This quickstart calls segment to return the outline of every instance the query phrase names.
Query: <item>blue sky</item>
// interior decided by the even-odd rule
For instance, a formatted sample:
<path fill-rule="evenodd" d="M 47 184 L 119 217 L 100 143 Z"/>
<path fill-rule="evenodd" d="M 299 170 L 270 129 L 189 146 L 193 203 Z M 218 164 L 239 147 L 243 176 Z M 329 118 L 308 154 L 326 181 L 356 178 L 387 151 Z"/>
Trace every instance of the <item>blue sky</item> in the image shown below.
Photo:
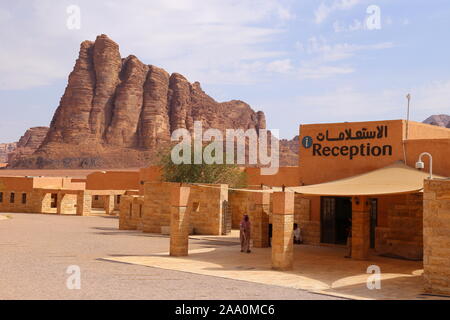
<path fill-rule="evenodd" d="M 229 0 L 165 0 L 93 1 L 20 0 L 0 3 L 0 109 L 0 142 L 16 141 L 30 126 L 48 125 L 64 91 L 68 75 L 72 69 L 82 40 L 95 40 L 96 35 L 105 33 L 118 43 L 123 57 L 132 53 L 145 63 L 163 67 L 169 72 L 182 72 L 191 82 L 199 81 L 206 92 L 219 101 L 238 99 L 246 101 L 256 110 L 265 111 L 270 129 L 280 129 L 281 137 L 290 138 L 297 134 L 300 123 L 357 121 L 406 118 L 406 93 L 411 92 L 411 119 L 421 121 L 432 114 L 450 113 L 450 3 L 446 0 L 314 0 L 267 0 L 263 1 Z M 80 29 L 69 29 L 66 24 L 70 15 L 66 9 L 71 5 L 77 5 L 80 10 Z M 373 11 L 367 12 L 368 7 L 374 5 L 379 9 L 380 29 L 368 28 L 366 19 L 373 16 Z"/>

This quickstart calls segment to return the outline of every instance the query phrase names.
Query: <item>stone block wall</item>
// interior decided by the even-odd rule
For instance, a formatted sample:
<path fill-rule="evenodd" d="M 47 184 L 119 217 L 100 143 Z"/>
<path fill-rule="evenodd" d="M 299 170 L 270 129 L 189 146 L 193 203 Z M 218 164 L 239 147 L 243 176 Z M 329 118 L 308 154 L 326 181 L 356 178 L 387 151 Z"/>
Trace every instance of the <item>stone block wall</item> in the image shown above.
<path fill-rule="evenodd" d="M 187 210 L 190 218 L 190 224 L 194 229 L 194 234 L 205 235 L 221 235 L 223 228 L 223 205 L 224 201 L 228 201 L 228 189 L 227 185 L 211 185 L 206 187 L 190 185 L 190 192 Z"/>
<path fill-rule="evenodd" d="M 76 214 L 77 202 L 77 194 L 70 194 L 58 193 L 56 209 L 51 207 L 51 201 L 52 203 L 51 194 L 53 193 L 48 193 L 42 190 L 35 190 L 31 192 L 15 191 L 2 191 L 3 195 L 3 201 L 0 202 L 0 211 L 6 212 L 29 213 L 43 213 Z M 11 194 L 14 193 L 14 202 L 11 202 Z M 26 196 L 25 203 L 22 202 L 24 193 Z"/>
<path fill-rule="evenodd" d="M 119 218 L 119 230 L 142 230 L 142 220 L 144 209 L 144 196 L 122 196 L 121 198 Z"/>
<path fill-rule="evenodd" d="M 223 226 L 222 224 L 223 206 L 224 201 L 228 201 L 228 189 L 226 185 L 211 185 L 207 186 L 187 185 L 191 188 L 187 210 L 190 217 L 190 227 L 194 229 L 194 234 L 214 235 L 218 235 L 222 234 Z M 129 222 L 123 224 L 150 233 L 161 233 L 162 227 L 167 229 L 170 225 L 170 199 L 172 186 L 180 184 L 164 183 L 151 183 L 149 182 L 144 184 L 144 195 L 143 200 L 138 200 L 143 202 L 142 219 Z M 129 195 L 121 198 L 121 206 L 125 212 L 128 210 Z M 132 208 L 138 208 L 140 205 L 134 202 L 141 197 L 135 197 Z"/>
<path fill-rule="evenodd" d="M 320 221 L 312 221 L 311 214 L 311 199 L 305 198 L 299 194 L 295 194 L 294 203 L 294 222 L 298 224 L 301 230 L 302 237 L 305 244 L 317 245 L 320 244 Z"/>
<path fill-rule="evenodd" d="M 384 198 L 380 198 L 379 201 L 385 201 L 389 203 L 386 205 L 387 215 L 387 226 L 376 227 L 376 238 L 375 249 L 378 254 L 384 254 L 401 257 L 409 259 L 418 260 L 422 259 L 423 255 L 423 198 L 422 194 L 418 193 Z"/>
<path fill-rule="evenodd" d="M 34 199 L 35 196 L 33 192 L 11 191 L 0 191 L 2 194 L 2 200 L 0 203 L 0 211 L 3 212 L 31 213 L 39 211 L 35 211 L 36 205 Z M 26 204 L 22 203 L 22 194 L 26 194 Z M 10 201 L 12 192 L 14 195 L 14 202 Z"/>
<path fill-rule="evenodd" d="M 156 183 L 148 182 L 144 184 L 144 203 L 142 221 L 142 229 L 144 232 L 155 233 L 161 233 L 161 227 L 170 227 L 170 214 L 171 212 L 170 207 L 171 185 L 170 183 Z"/>
<path fill-rule="evenodd" d="M 57 213 L 64 214 L 76 214 L 77 196 L 76 194 L 58 194 L 58 201 L 60 202 L 58 208 Z"/>
<path fill-rule="evenodd" d="M 248 213 L 249 206 L 251 202 L 251 192 L 240 191 L 234 190 L 230 190 L 229 195 L 229 203 L 230 209 L 232 213 L 232 229 L 239 229 L 240 223 L 244 214 Z"/>
<path fill-rule="evenodd" d="M 79 191 L 77 195 L 77 203 L 76 214 L 79 216 L 88 216 L 91 214 L 92 202 L 92 195 L 84 191 Z"/>
<path fill-rule="evenodd" d="M 424 205 L 423 222 L 423 234 L 424 256 L 423 260 L 424 270 L 425 290 L 430 293 L 450 295 L 450 180 L 425 180 L 423 201 Z"/>

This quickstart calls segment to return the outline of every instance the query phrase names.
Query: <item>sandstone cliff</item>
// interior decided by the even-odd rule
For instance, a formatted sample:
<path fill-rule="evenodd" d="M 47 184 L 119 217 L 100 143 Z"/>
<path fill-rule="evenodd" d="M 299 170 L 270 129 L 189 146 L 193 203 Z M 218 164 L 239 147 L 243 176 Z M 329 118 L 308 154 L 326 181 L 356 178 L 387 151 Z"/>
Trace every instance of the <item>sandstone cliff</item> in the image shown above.
<path fill-rule="evenodd" d="M 299 136 L 295 136 L 293 139 L 289 140 L 285 139 L 281 139 L 279 143 L 280 143 L 280 166 L 298 166 L 299 164 L 299 151 L 300 145 L 299 140 Z"/>
<path fill-rule="evenodd" d="M 429 117 L 425 120 L 422 122 L 425 123 L 430 124 L 438 126 L 450 128 L 450 115 L 440 114 L 442 115 L 433 115 Z"/>
<path fill-rule="evenodd" d="M 8 154 L 9 154 L 15 150 L 16 148 L 17 143 L 15 142 L 13 143 L 0 143 L 0 163 L 7 163 L 8 161 Z"/>
<path fill-rule="evenodd" d="M 8 154 L 8 158 L 7 163 L 13 163 L 19 161 L 22 159 L 32 155 L 40 146 L 44 140 L 49 129 L 48 127 L 34 127 L 27 130 L 24 135 L 20 138 L 16 145 L 15 150 Z"/>
<path fill-rule="evenodd" d="M 126 58 L 121 58 L 118 45 L 105 35 L 99 35 L 95 41 L 86 41 L 81 44 L 79 55 L 74 68 L 69 77 L 67 86 L 52 120 L 47 134 L 39 149 L 31 156 L 12 158 L 11 167 L 46 168 L 108 168 L 139 167 L 151 164 L 159 147 L 167 144 L 174 129 L 185 128 L 192 132 L 194 121 L 202 120 L 204 129 L 213 128 L 224 130 L 228 128 L 263 129 L 266 125 L 264 113 L 253 111 L 251 107 L 244 102 L 236 100 L 221 103 L 217 102 L 203 91 L 199 83 L 190 83 L 185 77 L 176 73 L 170 74 L 160 68 L 142 63 L 139 59 L 132 55 Z"/>

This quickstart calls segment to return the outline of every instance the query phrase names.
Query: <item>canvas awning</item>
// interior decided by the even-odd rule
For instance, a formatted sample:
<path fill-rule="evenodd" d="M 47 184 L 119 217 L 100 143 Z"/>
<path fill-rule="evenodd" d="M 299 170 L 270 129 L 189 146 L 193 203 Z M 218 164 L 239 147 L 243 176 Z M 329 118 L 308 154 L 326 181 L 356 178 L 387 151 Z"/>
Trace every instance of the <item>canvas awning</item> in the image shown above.
<path fill-rule="evenodd" d="M 354 196 L 398 194 L 421 192 L 423 191 L 424 179 L 429 178 L 429 172 L 420 171 L 407 166 L 402 162 L 393 163 L 395 164 L 366 173 L 347 178 L 325 183 L 313 185 L 286 188 L 286 190 L 293 191 L 306 195 L 339 196 Z M 443 178 L 438 176 L 433 175 L 433 178 Z"/>

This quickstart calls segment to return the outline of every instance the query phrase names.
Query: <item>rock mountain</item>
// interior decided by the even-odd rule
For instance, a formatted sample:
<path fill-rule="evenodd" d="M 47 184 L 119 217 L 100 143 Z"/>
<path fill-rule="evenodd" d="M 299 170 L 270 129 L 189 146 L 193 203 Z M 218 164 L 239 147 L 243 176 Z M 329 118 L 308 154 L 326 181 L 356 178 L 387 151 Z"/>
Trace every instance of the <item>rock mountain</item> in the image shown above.
<path fill-rule="evenodd" d="M 175 129 L 182 128 L 192 131 L 194 121 L 202 120 L 204 129 L 215 128 L 222 130 L 229 128 L 256 129 L 264 129 L 266 125 L 265 114 L 260 111 L 256 112 L 247 104 L 238 100 L 219 103 L 205 93 L 198 82 L 190 83 L 183 75 L 176 73 L 170 74 L 158 67 L 144 64 L 135 56 L 121 57 L 118 44 L 104 35 L 99 35 L 95 41 L 85 41 L 81 43 L 79 56 L 69 77 L 67 86 L 52 120 L 48 131 L 40 147 L 31 155 L 11 156 L 10 167 L 41 168 L 115 168 L 146 166 L 153 161 L 158 148 L 169 143 L 171 134 Z"/>
<path fill-rule="evenodd" d="M 32 155 L 40 146 L 44 140 L 49 129 L 48 127 L 34 127 L 29 129 L 28 129 L 15 145 L 14 150 L 11 150 L 7 156 L 7 163 L 13 163 L 19 161 L 22 159 Z"/>
<path fill-rule="evenodd" d="M 441 114 L 439 115 L 433 115 L 426 119 L 424 122 L 425 123 L 439 126 L 444 127 L 450 128 L 450 115 Z"/>
<path fill-rule="evenodd" d="M 15 142 L 11 143 L 0 143 L 0 164 L 7 163 L 8 161 L 8 155 L 16 149 L 16 147 L 17 143 Z"/>
<path fill-rule="evenodd" d="M 158 149 L 169 144 L 171 134 L 175 129 L 184 128 L 192 131 L 194 121 L 202 120 L 204 129 L 213 128 L 224 130 L 230 128 L 239 129 L 266 129 L 266 122 L 264 112 L 255 112 L 247 103 L 237 100 L 219 103 L 205 93 L 198 82 L 190 83 L 183 75 L 176 73 L 170 74 L 158 67 L 144 64 L 135 56 L 121 57 L 118 44 L 104 35 L 99 35 L 95 41 L 85 41 L 81 43 L 79 56 L 69 77 L 67 86 L 49 127 L 38 127 L 29 129 L 17 144 L 0 144 L 0 162 L 8 161 L 11 168 L 115 168 L 142 167 L 154 163 Z M 299 136 L 291 140 L 280 140 L 280 162 L 281 166 L 298 165 Z M 433 115 L 423 122 L 450 128 L 450 115 Z"/>

